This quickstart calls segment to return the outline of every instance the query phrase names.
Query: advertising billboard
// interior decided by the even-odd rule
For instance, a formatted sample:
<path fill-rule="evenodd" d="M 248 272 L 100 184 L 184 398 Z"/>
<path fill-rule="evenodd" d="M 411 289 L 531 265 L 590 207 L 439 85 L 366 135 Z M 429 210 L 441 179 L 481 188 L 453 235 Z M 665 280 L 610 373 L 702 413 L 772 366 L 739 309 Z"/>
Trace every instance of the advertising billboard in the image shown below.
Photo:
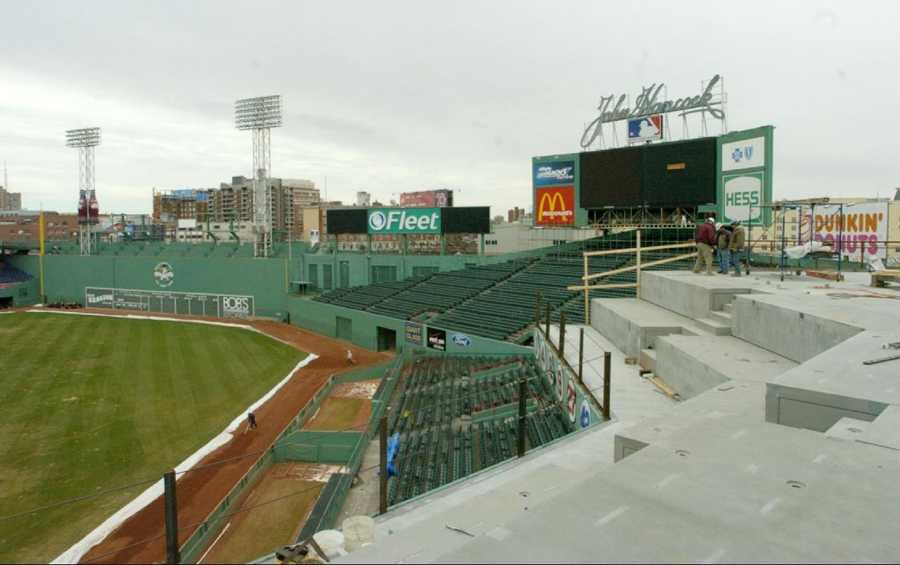
<path fill-rule="evenodd" d="M 441 208 L 370 208 L 368 212 L 367 219 L 368 233 L 372 235 L 403 234 L 441 234 Z"/>
<path fill-rule="evenodd" d="M 764 171 L 727 175 L 723 176 L 723 221 L 727 222 L 738 221 L 747 222 L 751 221 L 756 222 L 761 221 L 764 211 L 761 205 L 764 199 Z"/>
<path fill-rule="evenodd" d="M 440 209 L 442 213 L 441 220 L 443 233 L 462 233 L 477 234 L 490 233 L 490 208 L 486 206 L 481 207 L 452 207 Z"/>
<path fill-rule="evenodd" d="M 533 187 L 574 184 L 575 180 L 575 165 L 574 161 L 559 161 L 555 162 L 533 163 Z"/>
<path fill-rule="evenodd" d="M 563 186 L 559 187 L 539 188 L 535 191 L 535 225 L 575 225 L 575 193 L 574 186 Z"/>
<path fill-rule="evenodd" d="M 444 330 L 428 327 L 427 330 L 427 340 L 426 347 L 440 351 L 446 351 L 446 331 Z"/>
<path fill-rule="evenodd" d="M 888 240 L 888 202 L 844 204 L 842 217 L 840 205 L 817 205 L 806 211 L 805 226 L 801 232 L 805 234 L 812 233 L 814 240 L 832 245 L 835 253 L 859 257 L 861 253 L 865 260 L 877 258 L 886 259 L 886 246 L 878 243 Z"/>
<path fill-rule="evenodd" d="M 721 145 L 721 160 L 723 172 L 754 168 L 760 168 L 765 166 L 765 137 L 760 136 L 749 139 L 725 143 Z"/>
<path fill-rule="evenodd" d="M 119 310 L 134 310 L 175 314 L 182 314 L 215 317 L 248 318 L 255 315 L 255 300 L 253 296 L 224 294 L 185 292 L 157 291 L 111 288 L 85 287 L 85 307 L 104 308 Z"/>
<path fill-rule="evenodd" d="M 407 192 L 400 194 L 400 207 L 453 207 L 453 191 L 446 189 L 435 190 Z"/>
<path fill-rule="evenodd" d="M 643 143 L 654 141 L 659 141 L 663 139 L 664 116 L 661 114 L 656 114 L 639 118 L 629 119 L 627 123 L 628 140 L 628 144 Z"/>

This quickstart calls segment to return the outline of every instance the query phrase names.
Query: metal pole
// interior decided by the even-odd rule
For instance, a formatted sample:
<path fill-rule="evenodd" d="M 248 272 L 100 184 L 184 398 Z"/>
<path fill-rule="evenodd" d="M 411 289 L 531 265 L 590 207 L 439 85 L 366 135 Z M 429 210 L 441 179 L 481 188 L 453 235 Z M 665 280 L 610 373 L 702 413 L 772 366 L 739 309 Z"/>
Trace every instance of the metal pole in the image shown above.
<path fill-rule="evenodd" d="M 550 304 L 548 303 L 547 302 L 546 307 L 545 335 L 549 342 L 550 338 L 549 328 L 550 324 Z"/>
<path fill-rule="evenodd" d="M 838 251 L 838 275 L 839 280 L 843 280 L 842 273 L 843 251 L 843 224 L 844 226 L 843 218 L 844 216 L 843 203 L 841 203 L 839 208 L 840 212 L 840 224 L 839 228 Z"/>
<path fill-rule="evenodd" d="M 176 477 L 174 471 L 170 471 L 164 474 L 164 500 L 165 520 L 166 562 L 169 564 L 176 564 L 180 563 L 180 558 L 178 540 L 177 507 L 176 490 Z"/>
<path fill-rule="evenodd" d="M 559 325 L 560 323 L 559 336 L 559 351 L 560 357 L 563 361 L 565 358 L 564 352 L 565 346 L 566 315 L 564 311 L 561 311 Z"/>
<path fill-rule="evenodd" d="M 584 383 L 583 379 L 584 339 L 584 327 L 581 327 L 579 334 L 579 355 L 578 374 L 578 378 L 579 382 L 583 387 Z"/>
<path fill-rule="evenodd" d="M 640 298 L 641 265 L 641 231 L 639 228 L 636 232 L 636 291 L 636 298 Z"/>
<path fill-rule="evenodd" d="M 542 301 L 542 296 L 540 290 L 536 291 L 535 312 L 535 325 L 536 329 L 540 330 L 541 311 Z"/>
<path fill-rule="evenodd" d="M 526 450 L 526 445 L 525 441 L 526 437 L 526 419 L 527 413 L 526 406 L 527 382 L 523 376 L 519 381 L 519 385 L 518 436 L 518 457 L 524 457 Z"/>
<path fill-rule="evenodd" d="M 603 405 L 602 405 L 604 420 L 610 420 L 610 395 L 611 373 L 611 353 L 607 351 L 608 352 L 604 352 L 604 373 L 603 380 L 604 378 L 603 393 Z"/>
<path fill-rule="evenodd" d="M 380 424 L 380 467 L 379 514 L 383 514 L 387 512 L 388 505 L 387 490 L 388 485 L 387 466 L 387 443 L 388 439 L 387 416 L 382 416 Z"/>

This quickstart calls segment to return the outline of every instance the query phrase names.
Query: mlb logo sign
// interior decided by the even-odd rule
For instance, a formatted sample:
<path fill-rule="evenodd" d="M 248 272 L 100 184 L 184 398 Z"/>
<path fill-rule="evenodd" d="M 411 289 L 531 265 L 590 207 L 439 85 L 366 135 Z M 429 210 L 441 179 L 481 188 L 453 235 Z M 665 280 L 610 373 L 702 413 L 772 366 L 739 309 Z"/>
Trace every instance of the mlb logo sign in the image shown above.
<path fill-rule="evenodd" d="M 661 140 L 663 139 L 663 127 L 664 119 L 662 114 L 652 115 L 628 120 L 628 139 L 629 143 L 638 143 Z"/>

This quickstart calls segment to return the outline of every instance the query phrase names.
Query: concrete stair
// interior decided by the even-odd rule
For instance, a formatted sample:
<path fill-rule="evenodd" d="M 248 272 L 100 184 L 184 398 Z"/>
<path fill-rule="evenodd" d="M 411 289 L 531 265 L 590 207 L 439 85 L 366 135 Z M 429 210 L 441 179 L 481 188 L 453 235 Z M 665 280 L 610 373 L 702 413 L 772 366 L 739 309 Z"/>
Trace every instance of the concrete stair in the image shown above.
<path fill-rule="evenodd" d="M 722 310 L 724 311 L 714 311 L 710 312 L 709 319 L 713 320 L 719 323 L 724 324 L 731 327 L 733 319 L 733 316 L 730 312 Z"/>
<path fill-rule="evenodd" d="M 696 325 L 702 329 L 716 336 L 724 336 L 731 335 L 731 325 L 716 320 L 711 318 L 700 318 L 695 321 Z"/>

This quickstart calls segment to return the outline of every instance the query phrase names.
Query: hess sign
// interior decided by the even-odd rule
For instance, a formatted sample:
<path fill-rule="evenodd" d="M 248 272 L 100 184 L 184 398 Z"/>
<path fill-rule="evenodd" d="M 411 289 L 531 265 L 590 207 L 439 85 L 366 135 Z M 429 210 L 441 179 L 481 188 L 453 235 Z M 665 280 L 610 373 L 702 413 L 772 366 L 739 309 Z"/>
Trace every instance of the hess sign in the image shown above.
<path fill-rule="evenodd" d="M 437 208 L 412 208 L 408 209 L 386 208 L 375 208 L 368 211 L 367 222 L 369 234 L 377 235 L 390 234 L 436 234 L 441 233 L 441 210 Z"/>
<path fill-rule="evenodd" d="M 539 188 L 535 191 L 535 221 L 537 225 L 573 225 L 575 220 L 574 186 L 567 187 Z"/>

